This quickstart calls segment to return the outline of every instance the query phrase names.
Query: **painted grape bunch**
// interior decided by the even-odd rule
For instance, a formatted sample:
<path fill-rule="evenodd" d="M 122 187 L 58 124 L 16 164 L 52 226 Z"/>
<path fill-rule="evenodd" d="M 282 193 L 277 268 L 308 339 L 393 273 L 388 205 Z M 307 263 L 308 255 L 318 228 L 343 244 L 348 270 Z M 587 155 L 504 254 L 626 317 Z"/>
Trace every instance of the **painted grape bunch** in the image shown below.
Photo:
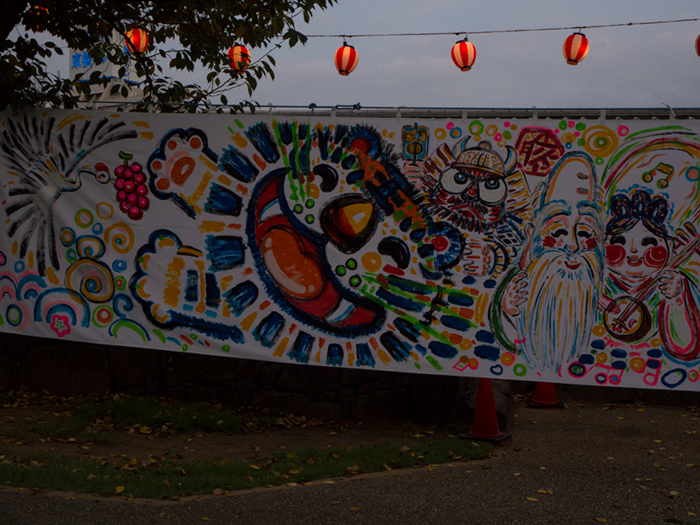
<path fill-rule="evenodd" d="M 149 191 L 148 189 L 146 176 L 143 172 L 142 167 L 138 162 L 129 163 L 133 155 L 120 151 L 119 155 L 125 162 L 115 168 L 114 173 L 116 177 L 115 186 L 117 190 L 117 200 L 120 204 L 119 208 L 124 213 L 132 220 L 140 220 L 143 216 L 144 212 L 149 208 L 150 202 L 147 196 Z"/>

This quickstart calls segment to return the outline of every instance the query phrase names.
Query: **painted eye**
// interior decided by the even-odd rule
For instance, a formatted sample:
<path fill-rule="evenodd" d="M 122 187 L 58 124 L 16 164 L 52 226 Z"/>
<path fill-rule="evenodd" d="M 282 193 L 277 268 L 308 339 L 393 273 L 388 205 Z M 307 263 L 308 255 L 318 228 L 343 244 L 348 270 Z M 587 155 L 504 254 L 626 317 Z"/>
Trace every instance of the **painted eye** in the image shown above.
<path fill-rule="evenodd" d="M 610 237 L 609 244 L 612 245 L 620 245 L 624 246 L 626 243 L 626 239 L 624 236 L 618 235 L 612 235 L 614 236 Z"/>
<path fill-rule="evenodd" d="M 495 204 L 500 203 L 506 198 L 507 186 L 504 180 L 493 178 L 479 183 L 479 196 L 482 201 L 488 204 Z"/>
<path fill-rule="evenodd" d="M 108 172 L 100 171 L 102 172 L 98 172 L 95 176 L 95 179 L 102 184 L 105 184 L 109 182 L 110 176 Z"/>
<path fill-rule="evenodd" d="M 440 182 L 443 188 L 449 193 L 460 194 L 466 189 L 469 180 L 465 174 L 457 170 L 450 168 L 443 172 L 441 176 Z"/>

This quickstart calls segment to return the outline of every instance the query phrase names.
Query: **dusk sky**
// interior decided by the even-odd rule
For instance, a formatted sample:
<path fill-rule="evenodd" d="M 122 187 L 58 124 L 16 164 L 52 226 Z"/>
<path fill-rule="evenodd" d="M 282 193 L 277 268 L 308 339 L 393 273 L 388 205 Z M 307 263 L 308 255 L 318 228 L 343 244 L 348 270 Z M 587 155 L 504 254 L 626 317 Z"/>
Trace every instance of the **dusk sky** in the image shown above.
<path fill-rule="evenodd" d="M 414 0 L 341 0 L 337 5 L 315 14 L 308 25 L 300 23 L 297 29 L 306 34 L 345 34 L 467 31 L 477 50 L 477 59 L 470 72 L 461 72 L 451 61 L 450 49 L 459 38 L 454 35 L 413 37 L 355 38 L 347 40 L 359 52 L 359 67 L 347 77 L 339 76 L 333 64 L 334 51 L 342 44 L 342 38 L 310 38 L 307 44 L 273 52 L 277 63 L 275 80 L 263 79 L 252 98 L 262 105 L 328 105 L 360 103 L 364 107 L 376 106 L 441 107 L 663 107 L 694 107 L 699 105 L 700 60 L 693 47 L 700 30 L 700 22 L 594 29 L 583 29 L 591 45 L 589 56 L 577 66 L 567 65 L 562 53 L 562 44 L 571 31 L 498 34 L 470 34 L 481 31 L 643 22 L 700 17 L 700 4 L 695 0 L 585 0 L 542 0 L 525 2 L 521 0 L 491 0 L 487 1 L 437 0 L 422 2 Z M 203 81 L 204 70 L 193 74 L 174 72 L 182 82 Z M 249 98 L 244 88 L 227 94 L 230 102 Z M 252 48 L 253 61 L 264 52 Z M 60 58 L 66 62 L 62 74 L 68 75 L 68 57 Z"/>

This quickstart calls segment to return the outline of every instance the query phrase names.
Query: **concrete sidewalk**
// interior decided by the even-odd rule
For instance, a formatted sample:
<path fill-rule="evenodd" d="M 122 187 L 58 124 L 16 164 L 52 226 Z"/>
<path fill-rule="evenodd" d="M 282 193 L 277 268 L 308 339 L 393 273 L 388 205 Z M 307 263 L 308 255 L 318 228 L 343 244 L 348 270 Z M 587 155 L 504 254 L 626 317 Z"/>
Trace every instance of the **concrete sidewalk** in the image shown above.
<path fill-rule="evenodd" d="M 208 496 L 184 502 L 146 502 L 58 493 L 0 489 L 0 523 L 17 524 L 53 523 L 58 524 L 143 524 L 239 523 L 305 525 L 326 523 L 399 524 L 411 523 L 490 524 L 587 524 L 604 523 L 631 524 L 700 523 L 700 409 L 649 405 L 619 406 L 596 403 L 572 404 L 562 411 L 531 410 L 518 403 L 511 445 L 496 450 L 490 460 L 392 472 L 316 482 L 311 484 L 241 492 L 225 497 Z"/>

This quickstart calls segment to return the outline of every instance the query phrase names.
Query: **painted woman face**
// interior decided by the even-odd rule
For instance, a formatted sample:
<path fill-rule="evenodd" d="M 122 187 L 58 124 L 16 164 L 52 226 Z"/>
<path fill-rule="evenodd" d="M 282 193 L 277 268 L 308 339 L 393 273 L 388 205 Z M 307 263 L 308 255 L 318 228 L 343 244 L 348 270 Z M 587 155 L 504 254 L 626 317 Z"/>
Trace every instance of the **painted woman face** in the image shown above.
<path fill-rule="evenodd" d="M 669 247 L 667 241 L 647 230 L 642 221 L 639 221 L 633 228 L 626 232 L 606 236 L 606 251 L 605 249 L 607 267 L 614 273 L 633 278 L 646 278 L 656 273 L 667 264 L 669 257 Z"/>

